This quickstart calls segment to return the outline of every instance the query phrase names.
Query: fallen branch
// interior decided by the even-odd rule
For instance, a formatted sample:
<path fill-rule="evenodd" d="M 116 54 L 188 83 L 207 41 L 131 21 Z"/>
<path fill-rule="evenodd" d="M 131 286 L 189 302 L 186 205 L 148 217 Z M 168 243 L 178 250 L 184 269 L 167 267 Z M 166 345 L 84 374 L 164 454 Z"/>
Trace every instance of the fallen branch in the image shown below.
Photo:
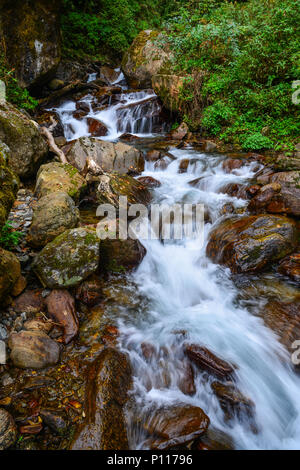
<path fill-rule="evenodd" d="M 47 138 L 48 144 L 51 151 L 58 156 L 61 162 L 65 164 L 65 163 L 69 163 L 68 162 L 64 153 L 56 144 L 54 140 L 54 138 L 50 131 L 50 130 L 45 127 L 40 127 L 39 129 L 41 134 Z"/>

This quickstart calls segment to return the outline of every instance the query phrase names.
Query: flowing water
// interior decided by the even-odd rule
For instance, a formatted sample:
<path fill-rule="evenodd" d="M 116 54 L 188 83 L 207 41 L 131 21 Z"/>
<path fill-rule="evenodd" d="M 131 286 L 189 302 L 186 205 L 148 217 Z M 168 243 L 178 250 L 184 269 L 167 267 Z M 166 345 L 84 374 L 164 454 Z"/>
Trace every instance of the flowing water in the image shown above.
<path fill-rule="evenodd" d="M 145 258 L 131 279 L 139 289 L 131 294 L 144 299 L 134 311 L 121 305 L 119 318 L 122 347 L 129 353 L 134 373 L 134 406 L 128 409 L 130 448 L 148 448 L 147 436 L 138 422 L 142 422 L 148 419 L 153 410 L 166 405 L 184 403 L 201 407 L 209 417 L 213 426 L 231 436 L 235 449 L 297 449 L 300 445 L 300 380 L 291 367 L 287 351 L 280 344 L 275 334 L 265 326 L 261 318 L 252 313 L 263 309 L 265 298 L 253 298 L 251 313 L 237 301 L 238 292 L 232 280 L 228 269 L 214 264 L 206 257 L 205 250 L 211 228 L 221 218 L 220 209 L 229 201 L 236 207 L 242 207 L 246 202 L 221 193 L 220 188 L 228 183 L 246 183 L 254 174 L 254 164 L 248 164 L 231 174 L 225 174 L 222 168 L 223 155 L 198 153 L 192 148 L 169 150 L 175 158 L 164 171 L 154 169 L 153 163 L 147 163 L 143 175 L 151 176 L 160 181 L 162 185 L 153 191 L 154 201 L 167 204 L 180 203 L 203 203 L 210 215 L 204 229 L 204 243 L 199 239 L 166 241 L 162 243 L 158 240 L 141 240 L 147 250 Z M 196 395 L 192 396 L 185 395 L 180 389 L 180 383 L 184 378 L 183 345 L 186 341 L 204 345 L 217 355 L 237 366 L 236 383 L 240 391 L 255 403 L 255 431 L 246 420 L 226 422 L 218 402 L 210 387 L 212 379 L 206 373 L 195 370 Z M 115 140 L 125 131 L 151 137 L 157 102 L 152 91 L 140 91 L 121 94 L 120 101 L 97 113 L 92 110 L 92 96 L 84 99 L 90 103 L 90 115 L 108 125 L 109 133 L 106 139 Z M 76 121 L 72 116 L 76 104 L 67 101 L 58 111 L 68 139 L 89 135 L 85 121 Z M 157 351 L 151 361 L 144 358 L 142 343 L 150 344 Z M 178 173 L 181 159 L 190 159 L 187 173 Z M 189 182 L 201 177 L 196 186 L 191 186 Z"/>

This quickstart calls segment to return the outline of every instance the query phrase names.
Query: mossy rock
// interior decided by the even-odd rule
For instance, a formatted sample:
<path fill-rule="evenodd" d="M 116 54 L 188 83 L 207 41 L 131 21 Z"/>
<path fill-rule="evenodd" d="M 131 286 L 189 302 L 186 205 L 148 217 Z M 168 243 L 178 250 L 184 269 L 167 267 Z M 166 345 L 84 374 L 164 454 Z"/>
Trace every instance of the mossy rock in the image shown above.
<path fill-rule="evenodd" d="M 29 233 L 29 243 L 35 248 L 43 247 L 59 235 L 68 229 L 75 228 L 79 220 L 79 212 L 72 198 L 67 194 L 63 192 L 58 192 L 56 193 L 51 193 L 41 198 L 34 208 L 33 218 Z"/>
<path fill-rule="evenodd" d="M 51 288 L 67 288 L 76 286 L 86 279 L 98 269 L 100 257 L 100 241 L 95 231 L 82 228 L 76 228 L 67 231 L 55 238 L 52 242 L 48 243 L 36 257 L 33 263 L 33 270 L 40 280 L 43 286 Z"/>
<path fill-rule="evenodd" d="M 8 163 L 10 167 L 21 179 L 25 179 L 34 175 L 40 165 L 46 157 L 48 153 L 48 146 L 37 128 L 31 120 L 12 105 L 1 100 L 0 107 L 0 139 L 9 147 L 11 152 L 8 156 Z"/>
<path fill-rule="evenodd" d="M 207 248 L 207 255 L 215 262 L 227 265 L 234 272 L 256 272 L 271 266 L 275 261 L 279 260 L 291 252 L 297 247 L 298 237 L 297 227 L 295 221 L 286 217 L 271 215 L 257 215 L 248 217 L 234 217 L 223 220 L 216 228 L 212 230 Z"/>
<path fill-rule="evenodd" d="M 84 191 L 85 191 L 87 186 L 85 180 L 76 168 L 69 164 L 65 164 L 57 162 L 53 162 L 41 166 L 38 172 L 35 190 L 36 197 L 40 198 L 55 192 L 65 192 L 77 202 Z"/>
<path fill-rule="evenodd" d="M 97 191 L 97 197 L 99 204 L 104 204 L 108 203 L 113 205 L 117 210 L 119 207 L 119 196 L 127 196 L 128 204 L 142 204 L 146 206 L 151 202 L 152 197 L 150 192 L 145 185 L 128 175 L 121 175 L 114 173 L 103 175 L 99 178 L 100 182 Z"/>
<path fill-rule="evenodd" d="M 9 149 L 4 143 L 0 141 L 0 228 L 4 225 L 10 210 L 16 197 L 19 185 L 19 179 L 12 171 L 8 166 L 7 163 L 10 153 Z"/>
<path fill-rule="evenodd" d="M 139 88 L 147 88 L 151 87 L 151 82 L 153 75 L 160 73 L 170 73 L 172 57 L 170 52 L 166 51 L 166 48 L 161 48 L 156 42 L 160 34 L 158 31 L 145 30 L 140 32 L 133 42 L 130 48 L 124 55 L 122 62 L 122 69 L 131 86 Z"/>
<path fill-rule="evenodd" d="M 14 2 L 8 1 L 4 1 L 1 9 L 1 13 L 3 20 L 3 35 L 2 40 L 5 46 L 7 59 L 11 68 L 15 68 L 15 73 L 21 86 L 34 88 L 44 84 L 53 77 L 59 64 L 61 55 L 60 12 L 60 0 L 54 0 L 50 1 L 44 0 L 37 0 L 34 2 L 25 2 L 21 0 L 15 0 Z"/>
<path fill-rule="evenodd" d="M 1 248 L 0 249 L 0 301 L 4 300 L 6 296 L 10 293 L 17 281 L 21 275 L 21 267 L 19 261 L 14 254 Z"/>

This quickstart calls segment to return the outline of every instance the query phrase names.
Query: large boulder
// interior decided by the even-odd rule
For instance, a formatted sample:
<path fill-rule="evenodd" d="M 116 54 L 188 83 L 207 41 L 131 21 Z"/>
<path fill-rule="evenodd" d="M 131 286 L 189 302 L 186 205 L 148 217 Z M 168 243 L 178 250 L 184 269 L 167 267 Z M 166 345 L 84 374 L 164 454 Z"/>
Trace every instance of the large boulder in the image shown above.
<path fill-rule="evenodd" d="M 130 85 L 135 88 L 147 88 L 151 87 L 151 82 L 153 75 L 165 72 L 166 74 L 170 67 L 170 61 L 171 55 L 165 49 L 156 44 L 159 34 L 157 31 L 146 30 L 139 33 L 128 50 L 124 55 L 122 62 L 122 69 Z"/>
<path fill-rule="evenodd" d="M 86 183 L 83 177 L 79 173 L 77 169 L 71 165 L 57 162 L 53 162 L 41 166 L 38 172 L 35 190 L 35 194 L 39 199 L 51 193 L 60 192 L 65 192 L 77 202 L 86 187 Z"/>
<path fill-rule="evenodd" d="M 6 221 L 8 215 L 16 196 L 19 184 L 18 178 L 14 174 L 8 166 L 7 163 L 10 152 L 9 148 L 2 142 L 0 140 L 0 229 Z"/>
<path fill-rule="evenodd" d="M 124 240 L 118 239 L 109 239 L 101 241 L 101 267 L 107 271 L 120 272 L 126 269 L 132 268 L 140 264 L 144 257 L 146 253 L 146 249 L 141 244 L 138 240 L 130 239 Z"/>
<path fill-rule="evenodd" d="M 59 63 L 61 53 L 60 20 L 59 15 L 61 2 L 58 0 L 54 0 L 50 2 L 45 0 L 37 0 L 34 3 L 20 0 L 13 1 L 5 0 L 2 3 L 1 13 L 3 20 L 3 38 L 5 46 L 7 59 L 11 67 L 15 69 L 15 72 L 21 86 L 34 88 L 50 80 L 54 74 Z"/>
<path fill-rule="evenodd" d="M 14 254 L 10 252 L 5 250 L 0 247 L 0 301 L 4 299 L 7 294 L 8 296 L 21 275 L 21 267 L 19 261 Z"/>
<path fill-rule="evenodd" d="M 8 156 L 8 163 L 11 169 L 21 178 L 27 178 L 33 176 L 38 167 L 46 157 L 48 152 L 48 146 L 37 128 L 31 120 L 12 105 L 7 102 L 1 101 L 0 104 L 0 139 L 10 148 L 11 152 Z"/>
<path fill-rule="evenodd" d="M 115 171 L 121 174 L 125 174 L 129 172 L 137 173 L 143 171 L 144 167 L 144 161 L 141 152 L 133 147 L 121 142 L 115 143 L 102 141 L 94 138 L 84 137 L 69 143 L 65 148 L 65 153 L 69 162 L 81 172 L 84 168 L 88 158 L 96 163 L 105 172 Z"/>
<path fill-rule="evenodd" d="M 296 223 L 292 220 L 285 217 L 272 215 L 259 215 L 247 217 L 234 217 L 225 219 L 216 227 L 212 230 L 207 248 L 207 255 L 215 262 L 223 264 L 229 267 L 234 272 L 253 272 L 258 271 L 266 267 L 290 253 L 294 250 L 297 244 L 297 230 Z"/>
<path fill-rule="evenodd" d="M 36 257 L 33 264 L 34 271 L 43 285 L 52 288 L 67 288 L 79 285 L 84 280 L 98 269 L 100 256 L 99 249 L 100 240 L 98 238 L 95 231 L 82 228 L 77 228 L 66 231 L 57 237 L 51 242 L 45 246 L 41 252 Z"/>
<path fill-rule="evenodd" d="M 1 408 L 0 411 L 0 450 L 4 450 L 9 448 L 10 447 L 15 443 L 17 436 L 17 429 L 14 421 L 11 415 L 5 410 Z"/>
<path fill-rule="evenodd" d="M 66 230 L 69 229 L 75 228 L 79 220 L 79 212 L 72 198 L 67 194 L 63 192 L 58 192 L 56 193 L 51 193 L 43 197 L 39 200 L 34 208 L 32 223 L 29 232 L 29 241 L 31 245 L 37 248 L 44 246 Z"/>
<path fill-rule="evenodd" d="M 128 399 L 128 392 L 131 387 L 132 380 L 130 363 L 126 355 L 112 348 L 106 348 L 90 366 L 88 372 L 86 392 L 86 422 L 80 428 L 77 433 L 71 446 L 71 450 L 129 450 L 124 412 L 123 409 Z"/>
<path fill-rule="evenodd" d="M 10 335 L 9 342 L 9 347 L 11 350 L 10 358 L 15 366 L 21 368 L 27 368 L 40 369 L 58 362 L 60 353 L 60 349 L 58 343 L 53 340 L 44 332 L 37 330 L 33 330 L 29 331 L 21 331 L 18 333 L 14 332 Z"/>

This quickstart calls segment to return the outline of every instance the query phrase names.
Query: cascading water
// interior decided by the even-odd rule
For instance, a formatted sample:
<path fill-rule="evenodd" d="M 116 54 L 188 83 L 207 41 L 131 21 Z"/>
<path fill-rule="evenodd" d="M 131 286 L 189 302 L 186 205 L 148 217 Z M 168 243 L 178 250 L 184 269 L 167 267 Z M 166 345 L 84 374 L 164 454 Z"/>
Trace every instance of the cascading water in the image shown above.
<path fill-rule="evenodd" d="M 115 140 L 123 134 L 126 133 L 134 134 L 140 137 L 151 134 L 155 131 L 155 126 L 160 129 L 160 115 L 161 107 L 155 94 L 152 90 L 145 90 L 147 91 L 123 92 L 116 96 L 112 95 L 109 100 L 109 105 L 98 111 L 96 105 L 98 100 L 91 95 L 86 96 L 80 101 L 89 107 L 89 111 L 83 118 L 79 119 L 73 116 L 76 110 L 76 103 L 72 101 L 67 101 L 57 108 L 53 108 L 58 115 L 63 126 L 66 139 L 69 140 L 77 139 L 84 136 L 89 136 L 88 118 L 92 118 L 99 121 L 106 126 L 108 131 L 106 136 L 101 137 L 102 140 Z M 120 78 L 122 81 L 123 73 Z M 116 103 L 112 104 L 113 99 Z"/>
<path fill-rule="evenodd" d="M 190 148 L 182 150 L 171 149 L 174 159 L 164 171 L 154 168 L 154 163 L 147 163 L 143 176 L 151 176 L 160 181 L 162 185 L 153 191 L 155 201 L 164 204 L 182 203 L 203 203 L 210 217 L 204 228 L 204 245 L 198 239 L 188 240 L 172 240 L 162 243 L 158 240 L 141 240 L 148 252 L 138 270 L 129 277 L 139 289 L 133 295 L 142 296 L 144 300 L 135 311 L 120 306 L 119 323 L 121 335 L 121 346 L 129 355 L 133 366 L 134 384 L 131 403 L 128 409 L 128 430 L 131 449 L 148 448 L 147 437 L 140 423 L 148 420 L 154 410 L 167 404 L 186 403 L 201 407 L 210 418 L 212 426 L 231 436 L 235 449 L 298 449 L 300 444 L 300 403 L 299 399 L 300 380 L 291 367 L 287 351 L 280 344 L 275 334 L 265 326 L 261 318 L 250 313 L 237 301 L 238 291 L 233 282 L 228 269 L 214 264 L 206 257 L 205 250 L 211 228 L 221 218 L 220 211 L 226 202 L 233 204 L 236 208 L 244 206 L 247 202 L 221 193 L 220 188 L 228 183 L 246 183 L 258 169 L 251 163 L 227 175 L 222 168 L 223 156 L 200 153 Z M 89 113 L 80 121 L 72 116 L 77 106 L 71 101 L 65 103 L 56 110 L 64 127 L 67 140 L 89 135 L 87 118 L 92 117 L 99 120 L 108 127 L 108 135 L 100 139 L 115 140 L 123 133 L 152 136 L 154 119 L 158 113 L 156 97 L 152 91 L 120 92 L 118 100 L 102 110 L 95 110 L 93 96 L 84 97 L 82 101 L 89 104 Z M 183 347 L 185 341 L 203 345 L 224 359 L 237 366 L 236 383 L 240 391 L 252 400 L 255 405 L 255 430 L 246 420 L 225 422 L 223 412 L 210 386 L 212 380 L 207 374 L 194 369 L 196 392 L 192 397 L 183 393 L 180 384 L 185 378 Z M 142 349 L 142 344 L 150 344 L 156 351 L 154 358 L 146 360 Z M 266 299 L 257 297 L 251 301 L 257 313 L 263 308 Z M 182 159 L 189 159 L 190 163 L 186 173 L 179 173 L 179 166 Z M 198 178 L 195 185 L 188 184 Z"/>
<path fill-rule="evenodd" d="M 186 403 L 201 407 L 210 418 L 212 425 L 230 435 L 237 449 L 260 449 L 299 448 L 300 404 L 298 398 L 300 380 L 290 368 L 288 354 L 277 340 L 275 334 L 265 327 L 261 319 L 250 314 L 236 303 L 237 290 L 231 280 L 229 270 L 211 263 L 205 256 L 205 249 L 211 227 L 209 222 L 205 227 L 205 242 L 203 246 L 196 240 L 175 241 L 163 244 L 156 240 L 143 241 L 148 253 L 134 276 L 140 293 L 148 299 L 148 309 L 133 317 L 129 315 L 120 321 L 124 348 L 130 355 L 135 377 L 134 392 L 138 413 L 148 419 L 152 409 L 167 404 Z M 153 170 L 152 163 L 148 165 L 143 175 L 156 177 L 163 185 L 155 190 L 156 200 L 168 204 L 185 201 L 204 204 L 208 208 L 213 221 L 218 220 L 220 208 L 229 200 L 237 207 L 243 205 L 242 201 L 216 191 L 227 182 L 243 183 L 253 176 L 253 165 L 246 166 L 232 174 L 225 174 L 222 169 L 223 157 L 201 154 L 188 150 L 175 150 L 172 154 L 178 158 L 163 172 Z M 196 372 L 196 395 L 189 397 L 181 392 L 178 385 L 184 377 L 181 367 L 183 358 L 176 352 L 183 349 L 183 343 L 187 341 L 204 345 L 229 362 L 237 365 L 237 384 L 240 390 L 255 403 L 255 417 L 257 432 L 253 432 L 246 421 L 226 424 L 223 413 L 210 387 L 212 380 L 206 373 Z M 133 424 L 130 435 L 132 448 L 144 448 L 145 434 Z M 145 359 L 141 347 L 144 342 L 154 345 L 159 354 L 151 363 Z M 185 175 L 178 172 L 180 160 L 190 158 L 193 162 Z M 193 188 L 187 183 L 197 177 L 202 176 L 200 188 Z M 257 299 L 257 309 L 262 308 L 264 300 Z"/>

